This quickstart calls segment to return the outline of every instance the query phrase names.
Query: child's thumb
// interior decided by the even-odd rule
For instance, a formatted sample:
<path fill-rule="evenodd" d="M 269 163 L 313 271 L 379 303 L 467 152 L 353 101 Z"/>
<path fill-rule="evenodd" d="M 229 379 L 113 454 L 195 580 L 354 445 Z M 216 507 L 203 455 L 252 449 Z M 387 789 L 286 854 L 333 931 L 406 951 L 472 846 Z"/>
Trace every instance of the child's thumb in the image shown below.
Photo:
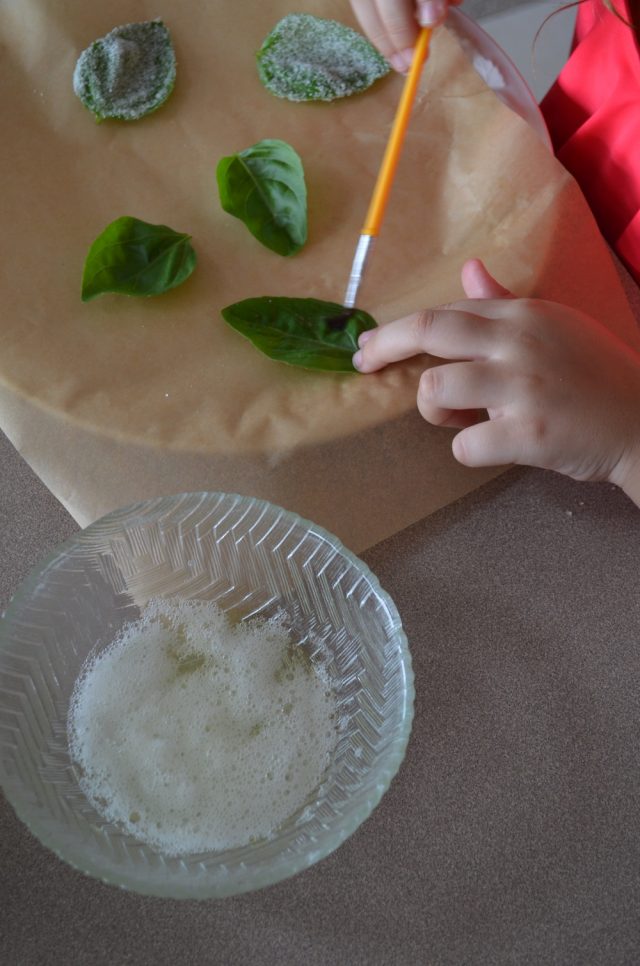
<path fill-rule="evenodd" d="M 474 299 L 485 299 L 514 298 L 513 294 L 497 282 L 490 274 L 480 259 L 470 259 L 463 264 L 461 275 L 462 284 L 467 298 Z"/>

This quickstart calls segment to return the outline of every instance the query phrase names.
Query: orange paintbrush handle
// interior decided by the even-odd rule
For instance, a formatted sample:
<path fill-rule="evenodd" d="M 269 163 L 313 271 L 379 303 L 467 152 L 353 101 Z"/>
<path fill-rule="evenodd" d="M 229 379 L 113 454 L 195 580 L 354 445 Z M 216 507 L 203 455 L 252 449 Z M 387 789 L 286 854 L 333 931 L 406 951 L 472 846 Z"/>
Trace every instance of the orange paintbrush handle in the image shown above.
<path fill-rule="evenodd" d="M 377 236 L 381 224 L 400 154 L 423 65 L 427 57 L 432 29 L 426 27 L 421 29 L 414 51 L 411 67 L 407 76 L 381 166 L 362 231 L 364 235 Z"/>

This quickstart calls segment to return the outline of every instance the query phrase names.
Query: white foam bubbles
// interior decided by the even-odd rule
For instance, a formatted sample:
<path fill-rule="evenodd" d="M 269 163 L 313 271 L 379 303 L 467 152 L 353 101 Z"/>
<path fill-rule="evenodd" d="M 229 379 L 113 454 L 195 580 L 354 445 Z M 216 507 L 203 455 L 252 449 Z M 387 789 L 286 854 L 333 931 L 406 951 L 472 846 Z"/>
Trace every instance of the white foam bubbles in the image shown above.
<path fill-rule="evenodd" d="M 336 740 L 335 701 L 326 679 L 293 642 L 281 621 L 256 619 L 231 625 L 222 611 L 210 602 L 159 600 L 149 602 L 141 619 L 126 626 L 118 638 L 84 667 L 73 692 L 68 725 L 71 756 L 79 767 L 81 788 L 105 819 L 121 824 L 130 834 L 169 855 L 224 849 L 268 836 L 305 802 L 320 782 Z"/>

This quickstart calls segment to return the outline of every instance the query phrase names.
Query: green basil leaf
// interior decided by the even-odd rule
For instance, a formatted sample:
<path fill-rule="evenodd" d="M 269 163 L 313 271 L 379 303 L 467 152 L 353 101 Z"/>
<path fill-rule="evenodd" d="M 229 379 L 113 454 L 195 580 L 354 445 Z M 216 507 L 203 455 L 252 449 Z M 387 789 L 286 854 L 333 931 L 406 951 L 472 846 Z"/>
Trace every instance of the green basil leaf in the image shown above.
<path fill-rule="evenodd" d="M 282 140 L 268 139 L 261 141 L 249 148 L 219 161 L 216 173 L 221 205 L 224 211 L 240 219 L 254 236 L 265 246 L 283 256 L 295 254 L 307 239 L 307 197 L 302 162 L 294 149 Z"/>
<path fill-rule="evenodd" d="M 271 358 L 293 365 L 318 370 L 349 372 L 355 371 L 352 362 L 352 355 L 358 349 L 357 339 L 363 331 L 376 327 L 376 322 L 370 315 L 359 309 L 348 310 L 338 303 L 309 299 L 265 296 L 260 298 L 251 298 L 228 306 L 221 311 L 227 323 L 247 338 L 262 352 Z"/>
<path fill-rule="evenodd" d="M 111 223 L 96 239 L 91 246 L 85 263 L 82 282 L 82 300 L 86 302 L 103 293 L 112 292 L 133 296 L 148 296 L 161 294 L 181 284 L 190 276 L 196 266 L 196 255 L 190 243 L 190 235 L 178 233 L 164 225 L 153 225 L 129 216 L 123 216 Z"/>

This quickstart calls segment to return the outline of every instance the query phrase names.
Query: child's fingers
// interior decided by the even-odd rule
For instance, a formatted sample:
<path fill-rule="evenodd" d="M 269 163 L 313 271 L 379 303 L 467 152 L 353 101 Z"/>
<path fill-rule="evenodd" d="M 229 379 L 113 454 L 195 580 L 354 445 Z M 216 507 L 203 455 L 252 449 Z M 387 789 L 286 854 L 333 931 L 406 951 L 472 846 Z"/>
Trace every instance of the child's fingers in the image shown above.
<path fill-rule="evenodd" d="M 376 0 L 378 11 L 388 37 L 396 51 L 402 51 L 408 48 L 412 49 L 415 45 L 419 30 L 417 21 L 416 10 L 413 0 Z"/>
<path fill-rule="evenodd" d="M 499 366 L 484 362 L 460 362 L 436 366 L 423 372 L 419 386 L 417 400 L 418 410 L 425 420 L 436 426 L 463 428 L 473 425 L 487 418 L 487 408 L 499 409 L 503 405 L 505 390 Z"/>
<path fill-rule="evenodd" d="M 489 299 L 514 298 L 513 294 L 501 285 L 488 271 L 480 259 L 470 259 L 464 263 L 461 273 L 462 284 L 466 295 L 469 299 Z"/>
<path fill-rule="evenodd" d="M 458 362 L 435 366 L 425 371 L 421 376 L 418 392 L 418 407 L 423 416 L 431 422 L 441 424 L 441 420 L 432 418 L 432 414 L 445 410 L 499 409 L 504 405 L 507 383 L 499 363 L 480 361 Z"/>
<path fill-rule="evenodd" d="M 364 32 L 369 39 L 390 62 L 395 69 L 401 72 L 407 71 L 411 65 L 412 53 L 418 33 L 418 27 L 413 0 L 352 0 L 353 10 Z"/>
<path fill-rule="evenodd" d="M 494 320 L 463 311 L 446 308 L 419 312 L 363 333 L 359 340 L 360 348 L 353 358 L 354 365 L 360 372 L 373 372 L 391 363 L 425 353 L 447 359 L 481 358 L 488 355 L 495 341 Z"/>
<path fill-rule="evenodd" d="M 489 466 L 500 466 L 512 463 L 527 465 L 543 465 L 536 461 L 536 455 L 526 442 L 529 433 L 513 419 L 505 416 L 483 421 L 462 430 L 454 437 L 452 448 L 455 458 L 464 465 L 472 467 Z"/>
<path fill-rule="evenodd" d="M 421 0 L 418 4 L 418 21 L 423 26 L 434 27 L 445 19 L 448 11 L 448 0 Z M 460 0 L 453 0 L 453 2 L 460 2 Z"/>
<path fill-rule="evenodd" d="M 424 310 L 362 334 L 359 340 L 360 350 L 354 354 L 353 364 L 360 372 L 373 372 L 391 363 L 424 353 L 448 359 L 482 358 L 494 350 L 500 334 L 493 321 L 513 317 L 514 306 L 524 304 L 493 278 L 480 259 L 469 259 L 462 268 L 462 281 L 467 298 L 433 310 Z"/>
<path fill-rule="evenodd" d="M 475 424 L 482 420 L 486 420 L 487 416 L 486 410 L 478 409 L 461 410 L 459 409 L 447 409 L 441 408 L 433 411 L 427 416 L 422 410 L 418 401 L 418 409 L 425 420 L 438 427 L 462 429 Z"/>

